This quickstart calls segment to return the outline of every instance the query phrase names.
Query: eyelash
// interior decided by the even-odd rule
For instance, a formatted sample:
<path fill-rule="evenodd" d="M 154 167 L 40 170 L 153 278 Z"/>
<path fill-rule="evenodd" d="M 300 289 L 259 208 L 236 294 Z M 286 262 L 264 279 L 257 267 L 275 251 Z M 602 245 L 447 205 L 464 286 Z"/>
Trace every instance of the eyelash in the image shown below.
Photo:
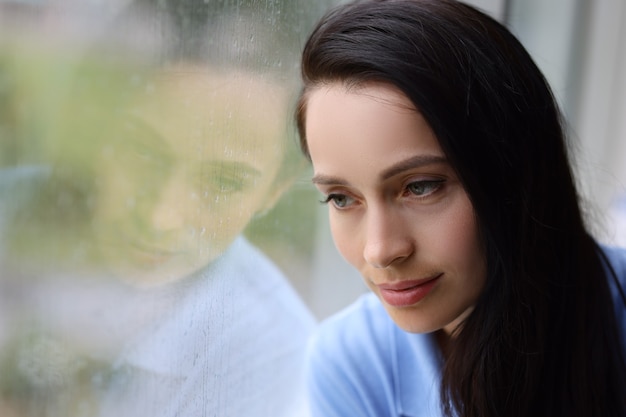
<path fill-rule="evenodd" d="M 339 209 L 341 209 L 345 207 L 346 206 L 341 206 L 337 203 L 337 199 L 340 198 L 349 199 L 351 198 L 344 194 L 335 193 L 331 193 L 324 199 L 319 202 L 323 204 L 328 204 L 332 202 L 335 207 Z"/>
<path fill-rule="evenodd" d="M 410 182 L 404 189 L 406 193 L 409 193 L 420 199 L 426 198 L 436 192 L 440 190 L 446 180 L 440 179 L 436 180 L 422 180 Z M 336 208 L 341 209 L 345 208 L 347 204 L 341 205 L 337 203 L 338 199 L 354 200 L 346 194 L 336 193 L 331 193 L 324 199 L 319 202 L 325 204 L 333 203 Z M 426 189 L 426 191 L 416 192 L 411 189 L 416 186 Z"/>
<path fill-rule="evenodd" d="M 410 193 L 419 198 L 425 198 L 438 191 L 444 184 L 445 180 L 441 179 L 434 180 L 424 180 L 414 181 L 408 184 L 405 189 Z M 427 190 L 427 192 L 417 193 L 410 188 L 416 185 Z"/>

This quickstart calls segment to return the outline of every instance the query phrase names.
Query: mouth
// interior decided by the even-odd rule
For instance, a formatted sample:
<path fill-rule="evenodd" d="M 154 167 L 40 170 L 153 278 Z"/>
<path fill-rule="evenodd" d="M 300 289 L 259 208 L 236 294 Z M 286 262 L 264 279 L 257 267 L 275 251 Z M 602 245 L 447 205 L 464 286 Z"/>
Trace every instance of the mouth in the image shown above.
<path fill-rule="evenodd" d="M 177 251 L 165 249 L 162 249 L 148 245 L 135 241 L 130 241 L 129 244 L 136 256 L 143 258 L 145 262 L 152 263 L 161 263 L 166 261 L 174 257 L 181 255 L 182 251 Z"/>
<path fill-rule="evenodd" d="M 121 224 L 113 223 L 103 230 L 98 230 L 98 242 L 101 247 L 106 248 L 113 248 L 120 252 L 124 252 L 128 254 L 145 254 L 150 255 L 156 258 L 167 258 L 179 255 L 183 252 L 179 248 L 180 244 L 162 239 L 158 239 L 150 237 L 146 238 L 146 234 L 129 231 L 130 228 Z"/>
<path fill-rule="evenodd" d="M 443 275 L 443 272 L 434 276 L 423 279 L 415 280 L 407 280 L 377 285 L 380 295 L 385 302 L 390 305 L 396 307 L 406 307 L 416 304 L 428 295 L 438 282 Z"/>
<path fill-rule="evenodd" d="M 106 260 L 114 264 L 127 265 L 134 265 L 142 269 L 150 269 L 167 263 L 184 254 L 180 249 L 164 248 L 164 245 L 157 245 L 140 240 L 131 238 L 123 233 L 118 233 L 105 236 L 99 240 L 99 247 Z"/>

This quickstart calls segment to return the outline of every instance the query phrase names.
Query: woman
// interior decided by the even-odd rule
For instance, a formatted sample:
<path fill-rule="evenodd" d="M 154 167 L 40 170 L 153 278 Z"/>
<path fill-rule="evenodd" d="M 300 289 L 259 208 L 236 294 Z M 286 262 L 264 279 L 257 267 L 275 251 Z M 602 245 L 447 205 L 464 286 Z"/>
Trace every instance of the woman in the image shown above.
<path fill-rule="evenodd" d="M 626 374 L 624 341 L 626 252 L 599 247 L 585 227 L 569 162 L 559 111 L 547 82 L 519 42 L 500 24 L 469 6 L 449 0 L 378 0 L 340 6 L 322 19 L 307 41 L 302 58 L 304 85 L 297 112 L 302 149 L 313 163 L 315 184 L 328 202 L 333 239 L 342 255 L 359 270 L 372 292 L 323 324 L 311 347 L 309 381 L 314 416 L 574 416 L 626 416 Z"/>

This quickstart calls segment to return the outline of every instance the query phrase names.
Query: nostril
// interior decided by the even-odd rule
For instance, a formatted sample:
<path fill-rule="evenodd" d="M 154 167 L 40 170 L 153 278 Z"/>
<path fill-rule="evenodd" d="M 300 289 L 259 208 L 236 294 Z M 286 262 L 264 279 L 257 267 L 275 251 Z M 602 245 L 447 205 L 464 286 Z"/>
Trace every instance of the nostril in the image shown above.
<path fill-rule="evenodd" d="M 371 243 L 367 245 L 364 251 L 364 258 L 367 263 L 373 267 L 378 269 L 382 269 L 398 263 L 407 258 L 413 253 L 412 246 L 408 240 L 396 239 L 390 242 L 381 242 Z"/>

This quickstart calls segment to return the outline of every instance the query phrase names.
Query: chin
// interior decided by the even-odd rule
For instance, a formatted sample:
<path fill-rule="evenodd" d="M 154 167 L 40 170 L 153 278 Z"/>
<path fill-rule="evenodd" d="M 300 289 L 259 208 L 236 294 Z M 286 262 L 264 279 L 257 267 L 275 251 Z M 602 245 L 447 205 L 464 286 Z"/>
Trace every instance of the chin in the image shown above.
<path fill-rule="evenodd" d="M 206 264 L 199 265 L 187 262 L 183 259 L 179 259 L 178 262 L 172 262 L 155 265 L 146 265 L 126 263 L 124 264 L 109 265 L 105 267 L 117 280 L 138 288 L 152 288 L 175 283 L 182 280 L 203 268 Z"/>
<path fill-rule="evenodd" d="M 415 306 L 410 307 L 398 308 L 385 305 L 385 308 L 390 317 L 398 327 L 407 332 L 412 333 L 431 333 L 439 330 L 443 328 L 443 325 L 432 320 L 432 317 L 426 312 L 419 311 Z"/>

